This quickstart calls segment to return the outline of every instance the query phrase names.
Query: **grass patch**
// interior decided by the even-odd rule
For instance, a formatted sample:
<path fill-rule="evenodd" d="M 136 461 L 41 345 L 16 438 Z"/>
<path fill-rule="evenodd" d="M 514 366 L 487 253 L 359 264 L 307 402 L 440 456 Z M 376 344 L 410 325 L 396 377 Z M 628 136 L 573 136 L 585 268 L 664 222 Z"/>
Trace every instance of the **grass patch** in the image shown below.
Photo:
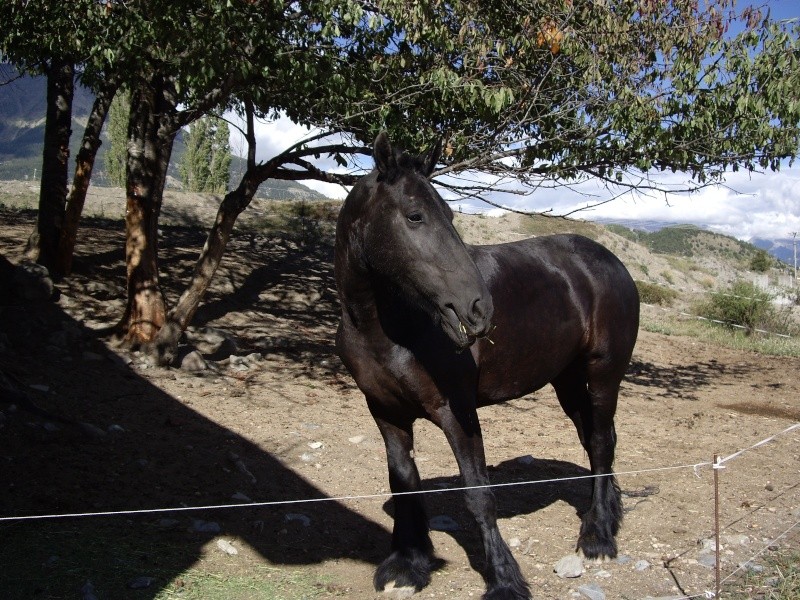
<path fill-rule="evenodd" d="M 81 597 L 81 589 L 90 581 L 97 598 L 168 600 L 173 598 L 205 600 L 252 600 L 259 599 L 290 600 L 311 599 L 330 594 L 326 582 L 317 581 L 312 574 L 261 565 L 252 566 L 234 557 L 221 556 L 215 567 L 203 562 L 204 546 L 214 546 L 213 538 L 207 541 L 187 532 L 185 527 L 164 531 L 151 522 L 113 518 L 26 522 L 0 526 L 0 562 L 7 577 L 0 578 L 0 598 L 35 598 L 39 600 L 63 600 Z M 152 583 L 144 589 L 131 589 L 130 583 L 142 577 L 152 578 Z M 237 563 L 228 569 L 226 562 Z"/>
<path fill-rule="evenodd" d="M 766 355 L 800 357 L 800 337 L 784 338 L 772 335 L 754 333 L 749 335 L 739 330 L 732 330 L 728 328 L 694 318 L 679 318 L 668 315 L 660 315 L 656 316 L 642 315 L 640 327 L 646 331 L 668 335 L 686 336 L 700 339 L 708 343 L 738 350 L 757 352 Z"/>
<path fill-rule="evenodd" d="M 793 550 L 783 550 L 768 555 L 765 560 L 764 570 L 759 573 L 751 572 L 725 586 L 722 592 L 722 597 L 731 600 L 800 600 L 800 552 Z"/>

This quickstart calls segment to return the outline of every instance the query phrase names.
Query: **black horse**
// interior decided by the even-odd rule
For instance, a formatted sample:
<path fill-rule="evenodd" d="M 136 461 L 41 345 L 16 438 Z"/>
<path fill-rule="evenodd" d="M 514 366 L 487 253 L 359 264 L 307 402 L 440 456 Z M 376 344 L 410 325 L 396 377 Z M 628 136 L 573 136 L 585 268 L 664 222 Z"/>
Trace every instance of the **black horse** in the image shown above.
<path fill-rule="evenodd" d="M 589 558 L 616 557 L 616 537 L 622 517 L 621 494 L 611 471 L 616 441 L 614 418 L 620 384 L 632 354 L 638 331 L 639 297 L 633 281 L 622 263 L 604 247 L 579 235 L 557 235 L 492 246 L 466 246 L 452 225 L 453 213 L 428 181 L 439 157 L 439 148 L 424 156 L 413 156 L 394 150 L 384 132 L 374 142 L 375 169 L 356 184 L 345 201 L 337 223 L 335 267 L 342 317 L 337 336 L 337 350 L 362 392 L 385 441 L 395 512 L 391 555 L 378 567 L 373 581 L 378 591 L 390 584 L 420 590 L 430 582 L 433 549 L 421 494 L 400 494 L 422 489 L 413 456 L 413 422 L 419 418 L 429 419 L 443 430 L 455 455 L 466 487 L 489 484 L 477 408 L 523 396 L 551 383 L 566 414 L 570 417 L 588 454 L 594 479 L 591 506 L 584 515 L 576 548 Z M 497 527 L 495 499 L 490 489 L 479 487 L 465 491 L 467 506 L 479 525 L 486 552 L 486 599 L 530 599 L 530 590 Z"/>

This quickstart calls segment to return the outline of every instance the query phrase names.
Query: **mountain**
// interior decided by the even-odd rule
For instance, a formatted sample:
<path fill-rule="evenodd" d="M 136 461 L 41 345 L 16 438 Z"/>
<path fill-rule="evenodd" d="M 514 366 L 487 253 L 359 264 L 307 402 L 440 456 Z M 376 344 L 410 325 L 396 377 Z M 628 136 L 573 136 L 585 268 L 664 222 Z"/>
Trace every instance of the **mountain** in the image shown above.
<path fill-rule="evenodd" d="M 757 247 L 766 251 L 789 265 L 794 265 L 794 260 L 795 252 L 794 248 L 795 240 L 791 238 L 774 239 L 758 238 L 754 238 L 749 241 Z"/>
<path fill-rule="evenodd" d="M 46 109 L 46 81 L 44 77 L 18 77 L 13 67 L 6 64 L 0 65 L 0 89 L 0 180 L 16 180 L 23 181 L 36 179 L 41 170 L 42 150 Z M 303 199 L 308 200 L 323 200 L 325 196 L 300 183 L 280 180 L 268 180 L 259 187 L 257 197 L 281 200 Z M 73 102 L 71 156 L 77 155 L 81 137 L 94 101 L 91 91 L 80 85 L 76 85 Z M 180 180 L 177 167 L 186 147 L 180 133 L 176 138 L 168 174 L 168 185 L 180 187 Z M 99 186 L 110 185 L 105 175 L 104 158 L 109 143 L 104 129 L 103 144 L 99 150 L 93 174 L 92 183 Z M 244 169 L 244 159 L 235 156 L 231 166 L 231 185 L 235 185 Z M 70 162 L 70 177 L 74 168 L 74 161 Z"/>
<path fill-rule="evenodd" d="M 700 246 L 704 246 L 708 249 L 708 242 L 716 238 L 716 242 L 710 245 L 717 248 L 727 247 L 727 251 L 733 254 L 745 254 L 752 251 L 753 247 L 764 250 L 777 259 L 789 265 L 793 265 L 793 239 L 782 239 L 754 238 L 746 242 L 721 234 L 715 233 L 702 225 L 646 220 L 632 220 L 599 218 L 592 221 L 607 227 L 616 233 L 646 244 L 651 250 L 656 252 L 689 256 L 697 252 Z"/>

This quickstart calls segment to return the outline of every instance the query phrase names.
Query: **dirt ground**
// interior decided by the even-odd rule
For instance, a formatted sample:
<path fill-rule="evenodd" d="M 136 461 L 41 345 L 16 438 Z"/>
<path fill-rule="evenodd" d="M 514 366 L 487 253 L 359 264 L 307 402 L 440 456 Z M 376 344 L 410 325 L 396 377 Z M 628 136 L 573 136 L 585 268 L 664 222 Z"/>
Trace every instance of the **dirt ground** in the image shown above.
<path fill-rule="evenodd" d="M 228 349 L 200 373 L 153 367 L 139 354 L 118 350 L 102 332 L 119 318 L 124 302 L 123 232 L 118 222 L 93 220 L 82 229 L 74 276 L 59 285 L 59 302 L 0 306 L 0 367 L 44 410 L 95 426 L 76 428 L 0 399 L 0 516 L 100 512 L 273 502 L 270 506 L 0 523 L 0 561 L 26 573 L 0 572 L 0 596 L 7 598 L 76 598 L 86 570 L 54 580 L 47 571 L 73 547 L 96 547 L 99 539 L 136 540 L 126 559 L 98 546 L 93 569 L 115 559 L 121 572 L 153 577 L 147 586 L 134 590 L 95 577 L 98 598 L 179 598 L 187 568 L 272 577 L 288 571 L 316 584 L 316 595 L 364 599 L 379 598 L 371 586 L 373 569 L 388 553 L 392 521 L 383 444 L 360 393 L 334 353 L 333 337 L 338 318 L 329 244 L 303 245 L 287 236 L 240 235 L 233 241 L 211 292 L 195 318 L 195 327 L 215 327 L 230 336 Z M 713 528 L 712 456 L 726 456 L 780 432 L 800 420 L 799 360 L 727 350 L 692 339 L 641 332 L 619 403 L 617 462 L 626 514 L 619 540 L 621 560 L 589 566 L 578 579 L 558 579 L 552 565 L 575 549 L 580 513 L 588 505 L 590 480 L 535 482 L 586 475 L 588 462 L 551 389 L 480 412 L 493 484 L 520 484 L 496 489 L 501 529 L 538 599 L 578 598 L 580 587 L 595 584 L 610 598 L 678 597 L 713 590 L 714 573 L 702 548 Z M 798 529 L 774 541 L 800 518 L 800 431 L 796 430 L 730 460 L 720 472 L 723 578 L 768 547 L 798 546 Z M 441 565 L 419 598 L 478 598 L 482 592 L 482 548 L 460 493 L 446 490 L 459 484 L 455 462 L 441 432 L 425 422 L 416 427 L 416 457 L 428 496 L 430 517 L 450 516 L 450 530 L 431 533 Z M 196 228 L 169 227 L 163 231 L 162 268 L 168 300 L 175 302 L 205 236 Z M 15 263 L 33 222 L 32 215 L 0 211 L 0 252 Z M 286 579 L 281 598 L 307 597 Z M 239 554 L 224 553 L 216 542 L 228 541 Z M 41 537 L 50 541 L 44 545 L 27 543 Z"/>

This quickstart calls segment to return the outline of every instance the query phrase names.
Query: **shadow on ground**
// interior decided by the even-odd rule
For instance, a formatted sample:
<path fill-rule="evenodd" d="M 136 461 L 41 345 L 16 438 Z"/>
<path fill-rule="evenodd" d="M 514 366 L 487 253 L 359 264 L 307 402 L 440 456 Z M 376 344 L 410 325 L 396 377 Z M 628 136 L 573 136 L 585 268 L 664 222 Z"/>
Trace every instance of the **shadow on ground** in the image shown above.
<path fill-rule="evenodd" d="M 94 338 L 93 334 L 51 302 L 0 306 L 0 370 L 41 409 L 97 427 L 80 427 L 45 417 L 25 402 L 0 401 L 0 517 L 136 510 L 170 507 L 234 504 L 233 494 L 243 493 L 257 502 L 326 497 L 320 490 L 249 441 L 197 413 L 136 374 Z M 1 596 L 5 598 L 50 598 L 75 597 L 88 580 L 102 597 L 153 598 L 199 558 L 205 545 L 218 535 L 233 536 L 249 545 L 274 565 L 307 565 L 346 557 L 372 564 L 380 560 L 389 542 L 388 531 L 336 501 L 303 506 L 301 512 L 311 523 L 291 517 L 297 506 L 1 522 L 0 531 Z M 147 589 L 129 590 L 126 585 L 143 577 L 154 578 Z M 252 476 L 236 468 L 236 458 L 246 464 Z M 218 530 L 197 520 L 217 523 Z"/>

